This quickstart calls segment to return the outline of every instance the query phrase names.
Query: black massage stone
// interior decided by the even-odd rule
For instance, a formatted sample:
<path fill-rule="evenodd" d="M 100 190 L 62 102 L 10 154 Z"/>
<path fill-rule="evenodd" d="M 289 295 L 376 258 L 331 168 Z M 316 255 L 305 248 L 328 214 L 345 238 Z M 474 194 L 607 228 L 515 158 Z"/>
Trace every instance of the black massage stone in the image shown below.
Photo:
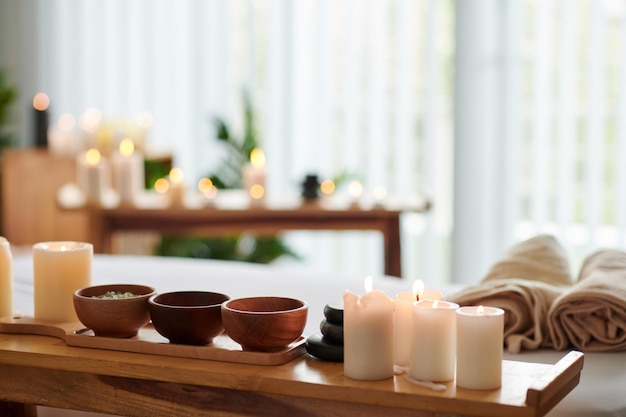
<path fill-rule="evenodd" d="M 338 325 L 331 323 L 326 320 L 322 320 L 320 324 L 320 329 L 324 337 L 330 341 L 337 344 L 342 345 L 344 340 L 343 335 L 343 326 Z"/>
<path fill-rule="evenodd" d="M 344 350 L 342 345 L 335 344 L 326 339 L 322 334 L 315 334 L 308 337 L 305 344 L 307 352 L 311 355 L 324 361 L 343 362 L 343 354 Z"/>
<path fill-rule="evenodd" d="M 343 314 L 344 308 L 342 303 L 329 303 L 324 308 L 324 315 L 329 323 L 341 326 L 343 325 Z"/>

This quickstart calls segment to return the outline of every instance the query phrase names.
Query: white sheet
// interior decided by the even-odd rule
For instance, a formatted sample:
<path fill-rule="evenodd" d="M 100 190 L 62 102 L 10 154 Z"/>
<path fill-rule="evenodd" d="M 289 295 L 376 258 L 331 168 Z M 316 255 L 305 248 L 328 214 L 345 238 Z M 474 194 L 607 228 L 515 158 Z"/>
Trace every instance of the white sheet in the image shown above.
<path fill-rule="evenodd" d="M 154 286 L 159 292 L 193 289 L 200 289 L 226 293 L 233 298 L 257 295 L 281 295 L 304 299 L 309 305 L 309 318 L 304 334 L 317 333 L 323 316 L 323 308 L 326 303 L 340 301 L 346 289 L 359 293 L 363 292 L 364 276 L 321 274 L 272 266 L 220 261 L 169 258 L 95 255 L 93 270 L 93 284 L 124 282 L 142 283 Z M 551 417 L 579 417 L 626 416 L 626 352 L 618 353 L 589 353 L 585 355 L 585 362 L 580 384 L 547 415 Z M 16 309 L 27 315 L 33 315 L 32 285 L 32 261 L 30 256 L 16 256 L 14 260 L 14 298 Z M 520 353 L 516 355 L 505 354 L 506 359 L 532 362 L 555 363 L 566 353 L 544 350 Z M 384 290 L 392 297 L 399 292 L 409 290 L 409 283 L 392 277 L 374 276 L 374 287 Z M 95 414 L 41 408 L 38 413 L 43 417 L 93 416 Z M 439 288 L 446 296 L 459 288 Z"/>

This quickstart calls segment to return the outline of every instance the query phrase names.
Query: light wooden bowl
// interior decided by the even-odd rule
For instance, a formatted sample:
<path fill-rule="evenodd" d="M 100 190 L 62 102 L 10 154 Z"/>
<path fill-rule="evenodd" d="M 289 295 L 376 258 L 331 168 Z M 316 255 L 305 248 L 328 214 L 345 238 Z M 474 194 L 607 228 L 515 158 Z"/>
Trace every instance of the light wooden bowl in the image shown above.
<path fill-rule="evenodd" d="M 269 352 L 282 350 L 301 336 L 306 324 L 308 309 L 307 303 L 301 300 L 283 297 L 262 296 L 258 297 L 241 298 L 230 300 L 222 305 L 222 318 L 226 333 L 246 351 L 262 351 Z"/>
<path fill-rule="evenodd" d="M 206 345 L 211 343 L 213 339 L 224 331 L 221 315 L 221 304 L 231 298 L 225 294 L 203 291 L 179 291 L 160 294 L 151 297 L 148 302 L 153 325 L 157 332 L 168 339 L 172 343 L 191 345 Z"/>
<path fill-rule="evenodd" d="M 139 329 L 146 325 L 150 319 L 148 308 L 148 298 L 156 294 L 156 290 L 150 286 L 130 284 L 110 284 L 86 287 L 78 290 L 73 294 L 74 308 L 81 323 L 94 332 L 96 336 L 127 338 L 137 335 Z M 130 292 L 136 296 L 128 298 L 113 299 L 109 298 L 96 298 L 110 291 L 117 292 Z"/>

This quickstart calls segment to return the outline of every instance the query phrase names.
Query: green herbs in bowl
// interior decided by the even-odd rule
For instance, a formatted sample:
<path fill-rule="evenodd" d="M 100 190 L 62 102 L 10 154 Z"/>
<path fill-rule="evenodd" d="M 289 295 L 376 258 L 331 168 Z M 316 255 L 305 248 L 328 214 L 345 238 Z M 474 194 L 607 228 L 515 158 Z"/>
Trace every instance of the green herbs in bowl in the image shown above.
<path fill-rule="evenodd" d="M 92 296 L 92 298 L 107 299 L 123 299 L 135 297 L 138 295 L 128 291 L 123 292 L 119 291 L 108 291 L 105 293 L 100 295 Z"/>
<path fill-rule="evenodd" d="M 156 290 L 149 286 L 133 284 L 110 284 L 87 287 L 77 290 L 73 296 L 74 307 L 79 320 L 86 327 L 92 330 L 96 336 L 124 338 L 136 336 L 138 331 L 149 322 L 150 318 L 148 307 L 148 300 L 151 296 L 156 294 Z"/>

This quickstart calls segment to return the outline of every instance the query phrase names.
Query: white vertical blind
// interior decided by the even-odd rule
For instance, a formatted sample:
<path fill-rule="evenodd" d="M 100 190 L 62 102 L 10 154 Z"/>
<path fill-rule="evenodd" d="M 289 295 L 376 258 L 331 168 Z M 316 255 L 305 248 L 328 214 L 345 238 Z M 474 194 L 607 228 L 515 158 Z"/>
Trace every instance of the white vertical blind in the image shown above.
<path fill-rule="evenodd" d="M 613 190 L 626 190 L 626 164 L 622 163 L 621 159 L 623 155 L 626 155 L 626 19 L 623 19 L 619 25 L 618 36 L 620 41 L 619 43 L 617 65 L 618 70 L 616 77 L 618 83 L 616 112 L 614 117 L 616 121 L 616 140 L 617 142 L 616 151 L 613 156 L 613 162 L 616 167 L 616 183 Z M 617 191 L 615 199 L 615 204 L 617 208 L 615 216 L 615 221 L 618 232 L 617 244 L 622 247 L 624 246 L 624 232 L 626 228 L 626 196 L 626 192 L 621 192 Z"/>
<path fill-rule="evenodd" d="M 626 168 L 619 158 L 626 150 L 626 6 L 621 1 L 563 0 L 450 1 L 372 0 L 308 1 L 268 0 L 185 0 L 178 2 L 140 0 L 136 1 L 6 0 L 1 9 L 17 13 L 18 24 L 3 24 L 1 31 L 17 32 L 19 48 L 3 46 L 11 52 L 0 57 L 20 82 L 20 136 L 29 143 L 31 117 L 25 112 L 35 91 L 49 92 L 53 119 L 66 112 L 77 116 L 90 107 L 101 109 L 104 120 L 128 117 L 147 109 L 155 117 L 149 140 L 155 147 L 169 149 L 185 170 L 190 187 L 222 157 L 214 139 L 212 118 L 219 115 L 231 122 L 237 134 L 241 127 L 241 93 L 247 87 L 254 101 L 259 133 L 269 161 L 269 193 L 297 192 L 305 174 L 315 172 L 326 178 L 347 170 L 363 179 L 366 193 L 383 184 L 391 195 L 415 195 L 425 189 L 433 199 L 433 210 L 427 214 L 403 218 L 404 270 L 408 279 L 447 280 L 450 267 L 454 279 L 475 280 L 511 242 L 542 232 L 553 232 L 577 258 L 598 246 L 623 245 L 626 222 Z M 290 233 L 288 239 L 313 267 L 367 273 L 382 271 L 381 238 L 375 233 Z"/>
<path fill-rule="evenodd" d="M 553 29 L 552 23 L 554 14 L 552 0 L 546 0 L 540 7 L 536 7 L 534 19 L 533 59 L 535 63 L 531 70 L 531 78 L 533 79 L 531 103 L 532 107 L 531 140 L 530 163 L 531 188 L 532 192 L 531 203 L 531 215 L 532 221 L 541 230 L 545 228 L 549 211 L 549 190 L 552 176 L 549 175 L 549 167 L 554 150 L 551 145 L 550 128 L 551 116 L 550 112 L 552 100 L 551 88 L 553 69 L 551 58 L 554 54 L 552 49 Z"/>
<path fill-rule="evenodd" d="M 574 272 L 584 256 L 600 247 L 623 247 L 626 222 L 626 172 L 620 159 L 625 151 L 624 97 L 626 93 L 624 67 L 626 5 L 622 2 L 581 0 L 575 1 L 558 1 L 510 0 L 494 7 L 501 8 L 501 23 L 495 23 L 503 35 L 496 57 L 496 63 L 502 55 L 506 64 L 496 71 L 504 76 L 503 89 L 508 90 L 500 98 L 496 97 L 491 119 L 507 120 L 497 159 L 517 154 L 515 170 L 495 187 L 496 199 L 492 203 L 502 208 L 505 214 L 494 218 L 499 236 L 491 237 L 484 231 L 493 225 L 494 219 L 466 223 L 459 213 L 455 218 L 455 228 L 463 232 L 463 236 L 480 236 L 480 247 L 469 249 L 468 241 L 458 243 L 452 261 L 459 271 L 473 270 L 476 277 L 480 274 L 477 264 L 490 265 L 507 246 L 499 244 L 487 250 L 490 239 L 508 243 L 506 235 L 513 231 L 515 240 L 525 239 L 537 233 L 552 233 L 563 242 L 571 258 Z M 455 104 L 467 118 L 478 118 L 483 112 L 479 106 L 469 107 L 464 100 L 472 100 L 472 90 L 469 95 L 461 94 Z M 457 191 L 455 205 L 460 210 L 471 201 L 472 196 Z M 474 163 L 489 162 L 478 152 L 468 154 Z M 476 35 L 474 48 L 479 51 L 487 41 Z M 457 70 L 467 74 L 473 68 L 458 66 Z M 490 21 L 483 12 L 482 24 L 489 25 Z M 462 187 L 463 177 L 457 176 L 457 187 Z M 457 45 L 457 54 L 465 51 L 463 45 Z M 454 139 L 458 146 L 462 134 Z"/>
<path fill-rule="evenodd" d="M 555 215 L 558 220 L 558 231 L 569 237 L 568 228 L 574 217 L 575 200 L 574 195 L 574 165 L 576 154 L 576 132 L 575 128 L 576 118 L 575 90 L 578 71 L 575 62 L 575 43 L 570 40 L 574 38 L 574 9 L 567 0 L 560 0 L 558 13 L 561 17 L 561 24 L 557 31 L 559 35 L 557 61 L 557 68 L 561 75 L 557 81 L 558 92 L 556 99 L 557 107 L 561 110 L 556 116 L 556 152 L 559 156 L 556 160 L 556 173 L 557 177 L 556 188 L 561 195 L 555 199 L 556 211 Z"/>
<path fill-rule="evenodd" d="M 50 94 L 52 121 L 69 112 L 78 119 L 87 108 L 97 108 L 111 128 L 147 109 L 155 119 L 148 138 L 151 147 L 173 151 L 175 163 L 183 168 L 188 186 L 212 169 L 221 157 L 211 119 L 218 115 L 230 122 L 236 135 L 242 130 L 242 92 L 247 88 L 256 110 L 257 127 L 269 166 L 269 194 L 299 193 L 300 184 L 308 172 L 328 178 L 346 172 L 362 180 L 367 196 L 379 185 L 388 188 L 390 196 L 417 197 L 422 189 L 442 194 L 440 173 L 450 171 L 441 165 L 451 140 L 450 117 L 451 78 L 440 76 L 443 63 L 450 59 L 453 15 L 451 2 L 398 0 L 289 1 L 285 0 L 183 0 L 174 4 L 164 0 L 110 1 L 20 0 L 20 17 L 37 28 L 36 37 L 22 27 L 19 38 L 36 46 L 21 68 L 33 68 L 33 82 L 23 75 L 25 97 L 42 90 Z M 382 238 L 376 232 L 320 232 L 289 234 L 287 239 L 312 267 L 368 274 L 383 273 Z M 428 244 L 433 239 L 440 243 L 447 239 L 434 224 L 438 211 L 449 211 L 449 203 L 438 201 L 434 213 L 408 218 L 403 236 L 405 270 L 410 279 L 445 280 L 428 262 L 444 258 L 442 243 Z"/>
<path fill-rule="evenodd" d="M 606 98 L 604 84 L 606 64 L 606 58 L 604 49 L 605 39 L 604 32 L 602 2 L 591 2 L 589 13 L 589 35 L 587 56 L 594 58 L 587 60 L 587 68 L 588 80 L 587 87 L 584 93 L 587 99 L 585 111 L 587 115 L 585 137 L 585 148 L 586 158 L 585 175 L 584 208 L 587 224 L 587 229 L 591 235 L 587 242 L 588 251 L 598 243 L 596 235 L 598 228 L 602 221 L 602 209 L 605 198 L 603 180 L 605 176 L 604 165 L 605 151 L 605 110 Z"/>

